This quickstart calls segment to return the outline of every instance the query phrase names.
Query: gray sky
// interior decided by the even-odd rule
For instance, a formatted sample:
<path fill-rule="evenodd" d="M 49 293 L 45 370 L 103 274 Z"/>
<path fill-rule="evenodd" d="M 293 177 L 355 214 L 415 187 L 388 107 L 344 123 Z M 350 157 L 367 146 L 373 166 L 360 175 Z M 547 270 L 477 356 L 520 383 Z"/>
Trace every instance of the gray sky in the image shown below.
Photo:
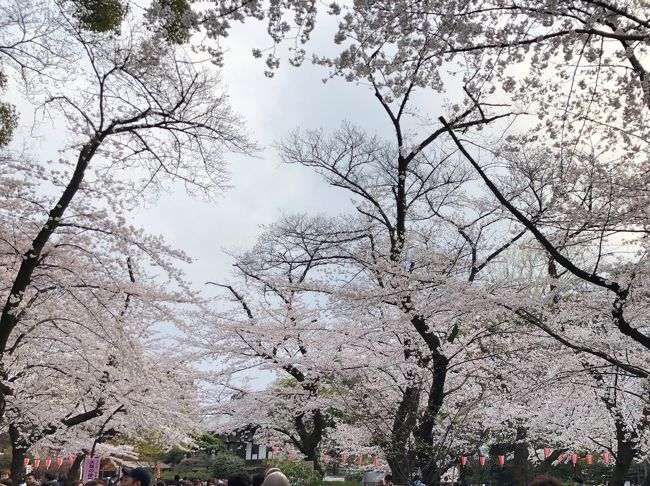
<path fill-rule="evenodd" d="M 329 187 L 313 170 L 294 165 L 282 165 L 272 145 L 296 128 L 334 130 L 345 120 L 373 134 L 393 135 L 387 117 L 368 86 L 350 83 L 338 78 L 323 83 L 330 73 L 326 68 L 312 65 L 309 60 L 312 52 L 323 54 L 337 52 L 333 40 L 337 19 L 321 14 L 311 42 L 307 45 L 308 59 L 301 68 L 290 67 L 285 55 L 282 60 L 282 66 L 271 80 L 264 75 L 265 65 L 262 59 L 253 59 L 251 49 L 270 45 L 265 24 L 260 22 L 234 25 L 230 35 L 222 44 L 226 49 L 225 65 L 221 72 L 224 90 L 228 93 L 234 111 L 245 118 L 247 126 L 253 137 L 264 149 L 254 157 L 227 154 L 226 158 L 231 174 L 231 188 L 215 201 L 209 203 L 188 195 L 180 184 L 151 204 L 134 212 L 133 222 L 150 233 L 163 235 L 168 243 L 188 254 L 195 262 L 183 268 L 196 289 L 214 289 L 204 285 L 207 280 L 223 282 L 229 277 L 232 261 L 223 249 L 246 249 L 254 243 L 263 225 L 273 223 L 282 213 L 339 214 L 352 209 L 349 192 Z M 31 126 L 34 108 L 20 95 L 15 86 L 10 85 L 7 96 L 16 105 L 21 116 L 21 135 L 14 137 L 16 141 L 29 140 L 29 150 L 41 160 L 56 159 L 59 146 L 61 121 L 48 121 L 37 115 L 35 127 Z M 423 112 L 438 116 L 440 97 L 424 92 L 415 96 Z M 39 135 L 39 142 L 28 136 Z"/>
<path fill-rule="evenodd" d="M 136 221 L 152 233 L 164 235 L 168 242 L 197 260 L 186 269 L 191 281 L 200 289 L 207 280 L 224 281 L 230 273 L 231 258 L 223 252 L 224 248 L 249 248 L 261 231 L 260 225 L 272 223 L 283 213 L 338 214 L 351 208 L 349 194 L 342 190 L 330 188 L 310 169 L 293 165 L 282 165 L 272 145 L 295 128 L 335 130 L 344 119 L 373 133 L 385 133 L 388 127 L 384 113 L 368 88 L 336 79 L 323 83 L 322 79 L 328 76 L 327 69 L 307 63 L 299 69 L 291 67 L 284 58 L 282 67 L 271 80 L 264 76 L 265 63 L 252 57 L 251 48 L 268 45 L 264 26 L 258 23 L 236 27 L 225 43 L 228 47 L 222 77 L 234 110 L 246 118 L 247 124 L 254 137 L 265 149 L 255 158 L 236 155 L 227 157 L 232 175 L 231 188 L 217 202 L 207 203 L 187 195 L 182 188 L 161 197 L 155 206 L 138 211 Z M 332 44 L 333 31 L 331 23 L 323 22 L 310 48 L 315 49 Z"/>

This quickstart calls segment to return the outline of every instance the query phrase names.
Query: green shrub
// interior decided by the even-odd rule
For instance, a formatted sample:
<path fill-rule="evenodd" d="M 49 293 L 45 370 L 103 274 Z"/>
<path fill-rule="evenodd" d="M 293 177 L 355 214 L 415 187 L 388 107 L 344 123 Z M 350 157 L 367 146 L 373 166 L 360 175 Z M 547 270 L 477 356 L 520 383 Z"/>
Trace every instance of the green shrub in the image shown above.
<path fill-rule="evenodd" d="M 247 470 L 244 459 L 241 458 L 233 454 L 226 452 L 221 452 L 216 457 L 210 468 L 213 475 L 213 477 L 226 479 L 231 475 L 235 473 L 244 472 Z"/>
<path fill-rule="evenodd" d="M 345 483 L 357 484 L 363 482 L 364 474 L 364 472 L 360 471 L 354 471 L 356 472 L 351 472 L 346 475 L 345 479 L 346 479 Z M 343 483 L 337 483 L 337 486 L 342 486 L 345 484 Z"/>
<path fill-rule="evenodd" d="M 321 482 L 321 486 L 359 486 L 360 483 L 361 485 L 362 480 L 358 481 L 346 479 L 346 481 L 328 482 L 325 481 Z"/>

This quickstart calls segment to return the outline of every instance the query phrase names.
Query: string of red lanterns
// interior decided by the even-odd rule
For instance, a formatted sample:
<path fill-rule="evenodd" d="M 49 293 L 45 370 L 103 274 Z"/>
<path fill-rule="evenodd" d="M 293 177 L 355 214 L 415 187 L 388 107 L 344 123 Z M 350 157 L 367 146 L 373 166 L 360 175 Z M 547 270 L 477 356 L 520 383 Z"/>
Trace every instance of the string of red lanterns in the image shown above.
<path fill-rule="evenodd" d="M 600 455 L 603 463 L 609 464 L 611 456 L 608 452 L 602 452 Z M 593 453 L 587 453 L 584 457 L 586 464 L 591 465 L 593 464 Z M 575 466 L 579 459 L 578 453 L 570 453 L 570 461 Z M 551 456 L 552 452 L 552 448 L 545 447 L 543 450 L 544 457 L 547 458 Z M 463 468 L 467 465 L 469 458 L 463 455 L 460 458 L 460 463 Z M 558 464 L 562 462 L 565 456 L 565 452 L 560 452 L 555 460 Z M 486 456 L 479 455 L 478 459 L 481 467 L 483 467 L 486 463 Z M 497 458 L 499 465 L 503 466 L 505 462 L 505 455 L 498 455 Z"/>
<path fill-rule="evenodd" d="M 51 467 L 53 459 L 48 457 L 42 461 L 41 458 L 35 458 L 33 462 L 34 469 L 39 469 L 41 462 L 43 462 L 46 469 Z M 611 454 L 605 451 L 600 454 L 601 461 L 605 464 L 609 464 L 611 460 Z M 570 461 L 575 466 L 580 458 L 577 453 L 570 453 Z M 593 465 L 593 453 L 587 453 L 584 457 L 586 464 Z M 543 451 L 544 458 L 550 457 L 552 453 L 552 449 L 544 446 Z M 465 467 L 469 461 L 468 457 L 463 455 L 460 458 L 461 467 Z M 478 460 L 481 467 L 485 466 L 487 457 L 480 454 Z M 558 464 L 562 462 L 566 454 L 561 451 L 555 461 Z M 503 466 L 505 462 L 505 455 L 498 455 L 497 460 L 500 466 Z M 64 457 L 56 457 L 56 466 L 61 467 L 64 461 Z M 358 465 L 363 465 L 363 455 L 357 454 L 356 461 Z M 329 454 L 323 454 L 322 459 L 324 463 L 328 463 L 331 458 Z M 346 462 L 348 458 L 345 452 L 340 454 L 340 462 Z M 75 454 L 69 454 L 69 461 L 72 465 L 75 459 Z M 24 466 L 28 466 L 31 458 L 25 457 L 23 461 Z M 372 464 L 376 466 L 378 462 L 377 456 L 372 456 Z M 273 447 L 272 450 L 274 454 L 278 453 L 279 447 Z"/>
<path fill-rule="evenodd" d="M 34 458 L 33 463 L 33 468 L 38 470 L 42 462 L 44 465 L 45 469 L 49 469 L 55 460 L 57 466 L 60 467 L 63 465 L 64 459 L 63 457 L 58 457 L 54 456 L 57 457 L 54 459 L 50 457 L 43 459 L 38 458 Z M 29 466 L 30 462 L 30 457 L 24 457 L 23 462 L 24 467 Z M 69 457 L 69 461 L 72 465 L 75 459 L 75 455 L 71 454 Z"/>

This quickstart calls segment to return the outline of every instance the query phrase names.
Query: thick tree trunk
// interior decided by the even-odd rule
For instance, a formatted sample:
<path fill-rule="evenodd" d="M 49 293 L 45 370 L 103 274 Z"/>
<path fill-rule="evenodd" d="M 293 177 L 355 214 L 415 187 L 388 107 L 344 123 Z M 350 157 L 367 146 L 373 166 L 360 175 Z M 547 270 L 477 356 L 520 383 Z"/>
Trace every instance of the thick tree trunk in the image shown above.
<path fill-rule="evenodd" d="M 23 467 L 24 469 L 23 460 L 29 448 L 21 438 L 19 429 L 14 425 L 10 423 L 9 432 L 12 450 L 11 473 L 12 480 L 14 484 L 18 484 L 23 474 Z"/>
<path fill-rule="evenodd" d="M 27 452 L 26 450 L 19 449 L 12 447 L 11 473 L 11 477 L 13 482 L 17 485 L 20 481 L 23 474 L 23 470 L 24 466 L 23 463 L 24 458 Z"/>
<path fill-rule="evenodd" d="M 418 386 L 408 386 L 404 392 L 393 421 L 390 443 L 384 451 L 393 476 L 393 481 L 397 484 L 407 484 L 414 473 L 412 465 L 412 453 L 411 449 L 410 438 L 416 426 L 416 422 L 418 407 L 420 399 L 420 390 Z"/>
<path fill-rule="evenodd" d="M 636 454 L 634 449 L 630 443 L 619 437 L 618 441 L 618 447 L 616 460 L 610 482 L 610 486 L 624 486 L 625 478 Z"/>
<path fill-rule="evenodd" d="M 447 369 L 449 363 L 448 358 L 436 351 L 432 352 L 433 376 L 432 382 L 429 392 L 426 411 L 417 430 L 415 431 L 416 445 L 416 463 L 422 474 L 424 483 L 430 486 L 434 486 L 439 484 L 442 473 L 440 464 L 443 459 L 434 448 L 434 442 L 433 429 L 444 400 L 444 390 L 446 381 Z"/>
<path fill-rule="evenodd" d="M 65 486 L 71 486 L 75 481 L 79 480 L 81 472 L 81 465 L 85 457 L 85 454 L 80 454 L 76 456 L 74 461 L 69 470 L 66 477 Z"/>
<path fill-rule="evenodd" d="M 528 445 L 526 440 L 527 436 L 527 429 L 522 426 L 518 426 L 516 432 L 516 440 L 514 446 L 514 472 L 515 486 L 526 486 L 529 482 L 529 465 L 528 460 L 529 456 Z"/>
<path fill-rule="evenodd" d="M 410 483 L 410 465 L 404 461 L 398 460 L 396 457 L 392 456 L 386 458 L 393 477 L 394 484 L 401 485 L 406 485 Z"/>
<path fill-rule="evenodd" d="M 302 453 L 306 456 L 306 460 L 313 462 L 315 470 L 324 475 L 323 468 L 318 456 L 318 447 L 322 439 L 323 432 L 325 428 L 325 419 L 321 411 L 317 409 L 312 412 L 313 427 L 310 431 L 304 421 L 304 415 L 301 414 L 294 419 L 294 424 L 300 440 L 294 440 L 294 443 Z"/>

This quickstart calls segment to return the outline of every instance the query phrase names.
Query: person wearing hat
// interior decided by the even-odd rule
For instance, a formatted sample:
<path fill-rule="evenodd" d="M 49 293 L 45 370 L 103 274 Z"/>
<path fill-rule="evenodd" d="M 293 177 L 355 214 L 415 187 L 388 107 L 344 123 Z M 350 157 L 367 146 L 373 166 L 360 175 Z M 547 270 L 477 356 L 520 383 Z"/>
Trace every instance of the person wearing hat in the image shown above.
<path fill-rule="evenodd" d="M 122 486 L 150 486 L 151 479 L 149 473 L 146 469 L 139 467 L 131 469 L 130 468 L 122 467 L 122 473 L 121 482 Z"/>

